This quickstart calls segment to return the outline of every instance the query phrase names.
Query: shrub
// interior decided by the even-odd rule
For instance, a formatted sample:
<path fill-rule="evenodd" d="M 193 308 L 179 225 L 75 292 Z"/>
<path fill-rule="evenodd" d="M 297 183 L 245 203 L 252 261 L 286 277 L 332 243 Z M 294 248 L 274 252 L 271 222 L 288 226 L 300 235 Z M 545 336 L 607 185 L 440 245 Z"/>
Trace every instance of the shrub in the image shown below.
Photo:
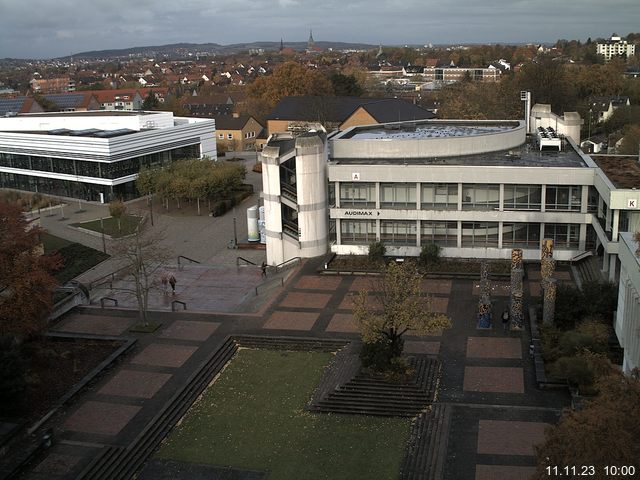
<path fill-rule="evenodd" d="M 396 359 L 399 359 L 403 349 L 404 341 L 401 337 L 395 344 L 394 348 L 387 338 L 381 338 L 373 342 L 365 342 L 361 348 L 360 357 L 363 367 L 371 369 L 378 372 L 385 372 L 394 370 L 400 365 Z"/>
<path fill-rule="evenodd" d="M 433 265 L 439 263 L 440 259 L 441 251 L 441 247 L 434 243 L 428 243 L 423 245 L 420 253 L 419 259 L 420 265 L 424 268 L 428 268 Z"/>
<path fill-rule="evenodd" d="M 374 241 L 369 245 L 368 258 L 373 262 L 384 262 L 384 257 L 386 253 L 386 248 L 384 244 L 380 241 Z"/>
<path fill-rule="evenodd" d="M 566 378 L 571 385 L 579 387 L 584 390 L 586 388 L 593 385 L 595 380 L 595 376 L 587 358 L 583 356 L 573 356 L 569 357 L 563 357 L 556 361 L 552 370 L 555 375 L 562 378 Z"/>

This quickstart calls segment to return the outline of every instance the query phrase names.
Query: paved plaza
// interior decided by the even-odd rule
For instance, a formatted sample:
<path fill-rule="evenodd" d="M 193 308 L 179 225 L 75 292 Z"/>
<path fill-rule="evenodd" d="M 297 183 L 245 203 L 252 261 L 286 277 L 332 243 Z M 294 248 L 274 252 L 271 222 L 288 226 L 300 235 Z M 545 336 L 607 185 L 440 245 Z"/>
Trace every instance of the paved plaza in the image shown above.
<path fill-rule="evenodd" d="M 374 285 L 367 277 L 319 275 L 319 260 L 310 260 L 293 270 L 285 285 L 267 293 L 260 312 L 211 313 L 158 311 L 151 316 L 161 327 L 151 334 L 133 333 L 128 329 L 137 323 L 135 312 L 93 308 L 84 308 L 65 317 L 55 327 L 55 331 L 136 337 L 137 345 L 122 361 L 51 420 L 56 440 L 48 455 L 40 459 L 27 476 L 34 479 L 72 479 L 97 455 L 101 445 L 127 446 L 177 390 L 184 386 L 197 366 L 232 333 L 303 336 L 358 339 L 351 300 L 360 288 Z M 425 337 L 408 336 L 406 340 L 406 352 L 437 356 L 444 364 L 437 401 L 452 406 L 443 479 L 527 479 L 535 467 L 534 445 L 542 441 L 545 426 L 556 423 L 567 399 L 564 393 L 540 391 L 536 388 L 532 363 L 528 353 L 528 333 L 503 332 L 499 324 L 488 330 L 476 330 L 475 314 L 478 298 L 475 280 L 424 280 L 422 289 L 433 296 L 433 304 L 453 318 L 453 329 Z M 496 295 L 496 309 L 500 310 L 505 299 Z"/>
<path fill-rule="evenodd" d="M 155 290 L 150 297 L 151 321 L 160 327 L 152 333 L 138 333 L 130 329 L 139 323 L 133 300 L 122 293 L 123 283 L 93 291 L 93 306 L 76 309 L 58 321 L 52 329 L 58 332 L 137 339 L 136 344 L 123 358 L 48 420 L 45 427 L 54 430 L 54 445 L 35 461 L 24 478 L 43 480 L 73 479 L 100 453 L 103 446 L 127 447 L 186 384 L 207 358 L 233 334 L 359 339 L 353 313 L 355 296 L 363 289 L 376 290 L 376 280 L 370 277 L 321 275 L 322 259 L 311 259 L 283 273 L 262 278 L 259 265 L 264 258 L 264 251 L 227 249 L 233 234 L 233 212 L 218 218 L 193 216 L 181 211 L 157 212 L 154 228 L 167 228 L 167 241 L 177 254 L 202 262 L 178 267 L 177 263 L 166 267 L 178 280 L 175 294 Z M 540 391 L 536 386 L 528 332 L 504 332 L 500 324 L 486 330 L 476 330 L 476 313 L 479 291 L 477 279 L 429 279 L 422 281 L 422 291 L 431 295 L 433 310 L 447 314 L 453 320 L 453 328 L 424 337 L 406 336 L 405 351 L 409 354 L 426 354 L 439 358 L 443 367 L 436 401 L 449 407 L 452 413 L 448 428 L 443 480 L 528 479 L 535 466 L 534 445 L 542 440 L 545 426 L 555 423 L 569 400 L 564 392 Z M 68 220 L 47 216 L 42 223 L 55 234 L 101 249 L 101 239 L 77 231 L 68 226 L 71 222 L 98 218 L 105 213 L 105 206 L 87 205 L 84 213 L 68 213 Z M 540 269 L 528 264 L 525 291 L 527 303 L 540 301 Z M 493 283 L 492 296 L 496 318 L 508 303 L 508 283 L 502 280 Z M 239 206 L 235 214 L 238 239 L 246 235 L 246 207 L 258 202 L 256 195 Z M 79 280 L 90 282 L 119 268 L 116 260 L 110 260 L 86 273 Z M 118 307 L 99 308 L 98 299 L 103 296 L 118 298 Z M 187 310 L 172 311 L 173 300 L 186 303 Z M 560 271 L 558 279 L 570 283 L 570 274 Z M 258 186 L 259 175 L 250 173 L 249 180 Z M 130 206 L 144 212 L 144 200 Z M 369 297 L 370 307 L 379 308 L 373 298 Z M 257 264 L 237 261 L 238 256 Z"/>

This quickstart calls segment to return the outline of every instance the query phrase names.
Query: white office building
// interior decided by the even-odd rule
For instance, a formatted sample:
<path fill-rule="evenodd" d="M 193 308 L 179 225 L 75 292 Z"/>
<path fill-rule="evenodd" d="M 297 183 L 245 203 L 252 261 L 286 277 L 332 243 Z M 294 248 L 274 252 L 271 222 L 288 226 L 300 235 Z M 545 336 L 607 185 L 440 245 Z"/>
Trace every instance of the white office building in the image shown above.
<path fill-rule="evenodd" d="M 640 259 L 636 254 L 640 246 L 634 239 L 632 233 L 621 233 L 620 238 L 620 249 L 619 254 L 621 267 L 619 283 L 618 304 L 614 328 L 620 344 L 624 351 L 623 364 L 623 371 L 628 374 L 635 368 L 640 368 Z"/>
<path fill-rule="evenodd" d="M 635 54 L 635 46 L 632 42 L 631 44 L 617 36 L 613 36 L 608 40 L 597 43 L 597 54 L 601 54 L 607 62 L 611 60 L 611 58 L 618 57 L 623 57 L 627 58 Z"/>
<path fill-rule="evenodd" d="M 528 135 L 524 121 L 427 121 L 353 127 L 330 135 L 310 133 L 294 138 L 286 134 L 273 136 L 262 153 L 268 263 L 276 264 L 296 256 L 309 257 L 331 251 L 341 254 L 366 254 L 371 241 L 383 241 L 390 255 L 417 256 L 424 244 L 432 242 L 440 245 L 444 256 L 470 258 L 509 258 L 511 248 L 522 248 L 526 259 L 539 259 L 541 239 L 552 238 L 555 244 L 554 257 L 560 260 L 569 260 L 588 250 L 602 253 L 602 269 L 613 280 L 617 276 L 618 232 L 640 227 L 640 189 L 640 169 L 636 158 L 623 158 L 625 171 L 638 170 L 638 178 L 628 175 L 612 180 L 606 174 L 620 167 L 616 158 L 591 158 L 580 151 L 571 137 L 556 133 L 555 128 L 531 121 Z"/>
<path fill-rule="evenodd" d="M 17 189 L 68 197 L 107 202 L 117 198 L 128 200 L 138 196 L 134 182 L 141 167 L 163 165 L 179 159 L 208 157 L 216 160 L 215 124 L 214 120 L 176 117 L 170 112 L 136 112 L 93 111 L 85 112 L 47 113 L 27 114 L 0 118 L 0 187 Z"/>

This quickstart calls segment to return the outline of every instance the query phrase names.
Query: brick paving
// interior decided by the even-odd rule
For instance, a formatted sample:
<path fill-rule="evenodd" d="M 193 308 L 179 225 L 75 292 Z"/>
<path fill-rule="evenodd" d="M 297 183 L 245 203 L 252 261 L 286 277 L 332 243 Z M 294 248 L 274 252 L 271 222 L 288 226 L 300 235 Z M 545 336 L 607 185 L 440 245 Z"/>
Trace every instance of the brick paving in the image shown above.
<path fill-rule="evenodd" d="M 150 344 L 131 360 L 131 363 L 135 364 L 151 366 L 179 368 L 195 353 L 198 347 L 179 345 L 157 344 Z"/>
<path fill-rule="evenodd" d="M 177 390 L 182 388 L 197 366 L 221 345 L 228 334 L 241 332 L 283 335 L 355 338 L 357 330 L 353 316 L 353 296 L 363 288 L 374 289 L 376 277 L 321 276 L 316 273 L 320 260 L 306 262 L 293 272 L 283 289 L 278 285 L 265 291 L 265 299 L 259 300 L 263 313 L 255 314 L 256 310 L 244 310 L 249 298 L 255 299 L 255 292 L 242 293 L 226 287 L 244 281 L 262 280 L 254 266 L 203 271 L 197 268 L 181 270 L 176 295 L 156 295 L 163 312 L 151 312 L 162 327 L 152 334 L 134 334 L 139 341 L 134 350 L 60 415 L 56 430 L 62 448 L 36 464 L 33 470 L 34 479 L 49 470 L 55 479 L 74 478 L 95 451 L 71 446 L 81 442 L 127 446 Z M 499 328 L 479 333 L 476 329 L 477 280 L 428 279 L 422 282 L 422 291 L 431 295 L 434 310 L 448 315 L 453 320 L 453 329 L 420 338 L 409 332 L 404 344 L 406 354 L 438 356 L 443 365 L 438 401 L 452 406 L 452 417 L 444 462 L 443 480 L 504 478 L 509 479 L 527 478 L 535 464 L 532 445 L 540 440 L 545 426 L 556 421 L 567 402 L 566 394 L 540 391 L 534 388 L 532 363 L 526 353 L 528 342 L 527 332 L 506 334 Z M 69 315 L 55 329 L 62 331 L 108 335 L 133 335 L 127 330 L 136 320 L 133 313 L 126 317 L 120 312 L 87 310 Z M 505 308 L 505 282 L 501 280 L 493 288 L 494 312 Z M 526 291 L 533 297 L 539 287 L 539 270 L 527 267 Z M 170 313 L 170 300 L 184 298 L 190 289 L 189 311 Z M 79 460 L 68 452 L 76 450 L 86 456 Z M 211 289 L 216 290 L 215 298 L 206 297 Z M 193 313 L 202 308 L 216 313 Z M 370 296 L 371 307 L 381 306 Z"/>
<path fill-rule="evenodd" d="M 522 368 L 516 367 L 494 367 L 466 366 L 464 374 L 464 384 L 463 389 L 467 391 L 482 392 L 505 393 L 524 393 L 524 387 L 523 372 Z"/>
<path fill-rule="evenodd" d="M 544 430 L 549 424 L 538 422 L 506 421 L 489 420 L 480 420 L 479 424 L 478 443 L 477 452 L 481 454 L 502 455 L 514 455 L 531 456 L 535 455 L 534 446 L 544 441 Z"/>
<path fill-rule="evenodd" d="M 165 383 L 171 378 L 170 374 L 159 373 L 129 370 L 120 370 L 97 392 L 100 394 L 117 396 L 147 398 L 152 398 Z"/>
<path fill-rule="evenodd" d="M 205 341 L 216 331 L 220 324 L 213 322 L 194 321 L 176 320 L 161 332 L 160 337 L 163 338 L 180 340 L 201 341 Z"/>
<path fill-rule="evenodd" d="M 87 401 L 80 406 L 65 422 L 65 428 L 72 431 L 103 435 L 117 435 L 127 424 L 141 409 L 141 407 L 129 405 L 91 401 Z"/>
<path fill-rule="evenodd" d="M 295 330 L 310 331 L 313 327 L 319 316 L 320 313 L 306 312 L 275 311 L 265 323 L 263 328 L 268 329 L 291 330 Z"/>
<path fill-rule="evenodd" d="M 518 359 L 522 358 L 521 340 L 518 338 L 505 338 L 483 337 L 469 337 L 467 343 L 467 357 L 484 358 L 509 358 Z"/>
<path fill-rule="evenodd" d="M 356 333 L 358 330 L 356 322 L 352 314 L 338 313 L 332 316 L 331 320 L 325 330 L 328 332 Z"/>
<path fill-rule="evenodd" d="M 476 471 L 475 480 L 529 480 L 535 471 L 535 467 L 519 466 L 491 465 L 476 465 Z"/>

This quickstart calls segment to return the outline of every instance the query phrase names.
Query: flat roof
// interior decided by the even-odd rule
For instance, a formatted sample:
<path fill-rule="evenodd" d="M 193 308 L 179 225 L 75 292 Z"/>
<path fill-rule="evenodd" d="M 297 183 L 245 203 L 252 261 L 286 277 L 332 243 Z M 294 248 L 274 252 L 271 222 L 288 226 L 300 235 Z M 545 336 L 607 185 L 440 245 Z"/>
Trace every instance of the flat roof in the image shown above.
<path fill-rule="evenodd" d="M 50 117 L 73 116 L 130 116 L 153 115 L 161 113 L 166 113 L 161 111 L 155 112 L 151 111 L 132 111 L 110 110 L 91 110 L 87 111 L 59 112 L 31 113 L 19 114 L 18 117 Z"/>
<path fill-rule="evenodd" d="M 444 138 L 476 136 L 509 131 L 520 126 L 518 122 L 482 122 L 482 124 L 439 121 L 427 123 L 415 123 L 411 122 L 359 127 L 344 135 L 339 139 L 392 139 L 396 140 L 409 139 Z"/>
<path fill-rule="evenodd" d="M 534 167 L 560 167 L 589 168 L 580 155 L 573 149 L 570 144 L 566 143 L 562 151 L 558 151 L 557 148 L 540 150 L 533 142 L 533 138 L 528 137 L 526 143 L 518 147 L 505 150 L 469 155 L 464 155 L 445 157 L 397 158 L 348 158 L 330 159 L 332 164 L 337 165 L 343 164 L 374 165 L 449 165 L 472 166 L 511 166 Z"/>
<path fill-rule="evenodd" d="M 607 155 L 591 155 L 591 157 L 603 171 L 607 177 L 614 185 L 617 189 L 627 189 L 640 188 L 640 163 L 637 156 Z"/>

